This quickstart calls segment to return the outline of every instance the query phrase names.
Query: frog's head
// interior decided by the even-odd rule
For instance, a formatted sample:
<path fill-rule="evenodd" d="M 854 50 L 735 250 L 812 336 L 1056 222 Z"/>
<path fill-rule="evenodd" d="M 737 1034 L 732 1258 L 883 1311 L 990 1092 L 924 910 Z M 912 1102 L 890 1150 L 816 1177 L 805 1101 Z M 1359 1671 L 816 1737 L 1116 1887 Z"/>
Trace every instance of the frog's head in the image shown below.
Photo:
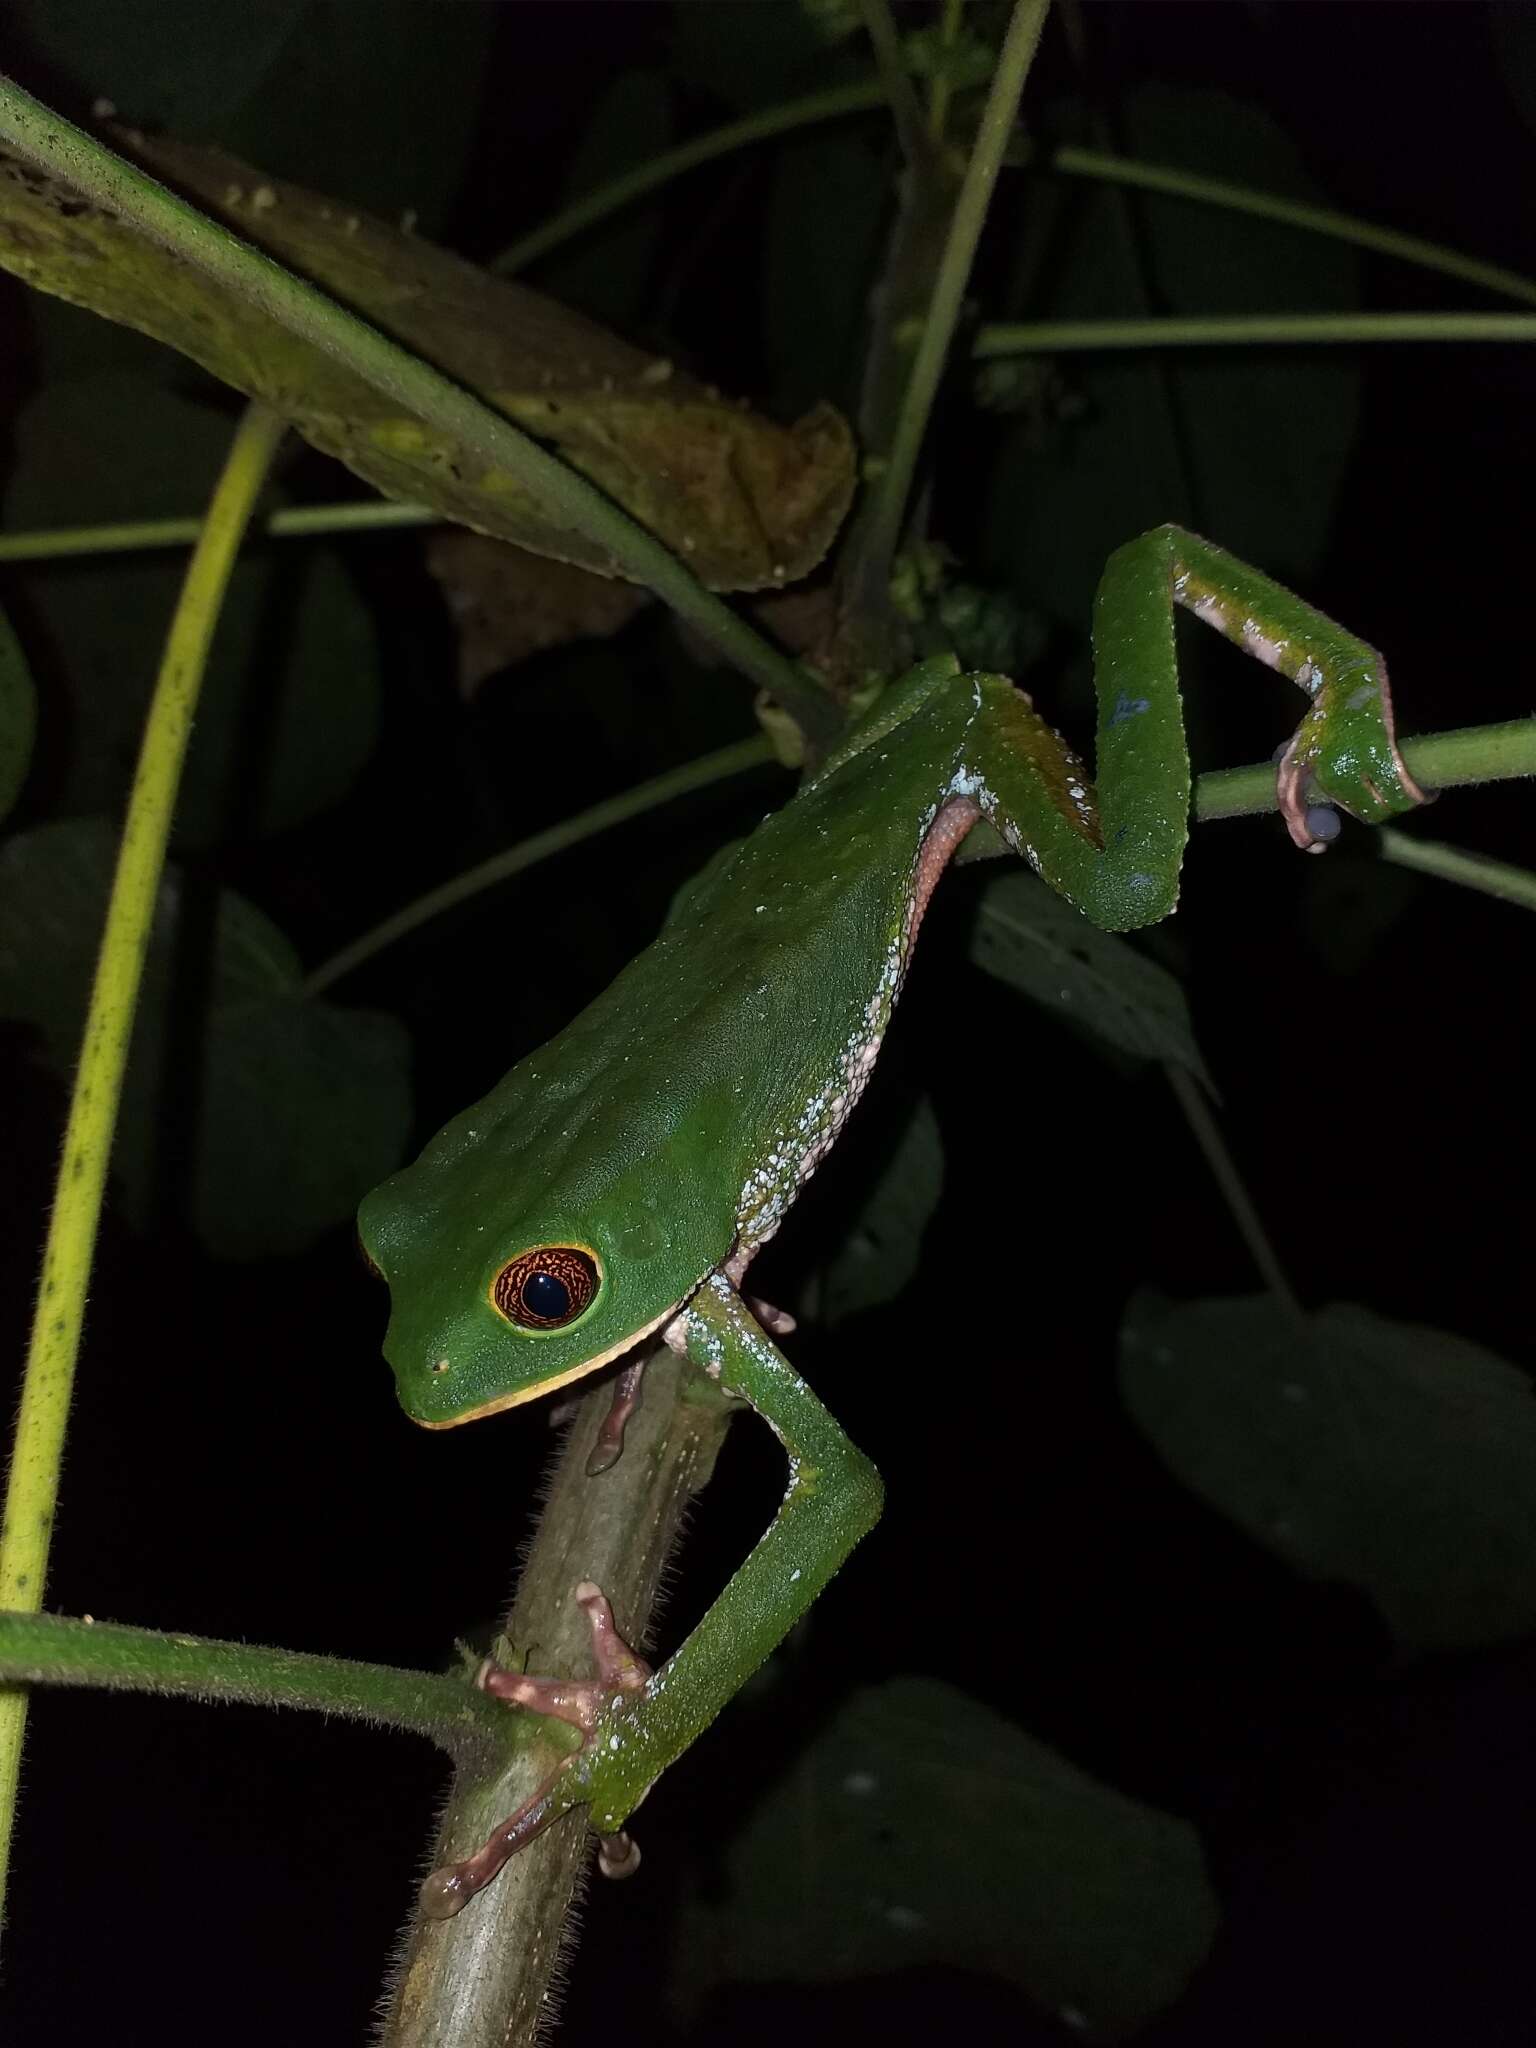
<path fill-rule="evenodd" d="M 513 1158 L 497 1143 L 486 1143 L 487 1104 L 448 1125 L 417 1161 L 370 1194 L 359 1211 L 358 1232 L 364 1255 L 391 1288 L 391 1316 L 384 1347 L 406 1414 L 428 1428 L 445 1428 L 521 1403 L 601 1368 L 660 1327 L 731 1248 L 703 1218 L 721 1214 L 717 1206 L 688 1201 L 688 1187 L 669 1188 L 665 1158 L 597 1154 L 579 1162 L 567 1148 L 532 1171 L 525 1147 Z"/>

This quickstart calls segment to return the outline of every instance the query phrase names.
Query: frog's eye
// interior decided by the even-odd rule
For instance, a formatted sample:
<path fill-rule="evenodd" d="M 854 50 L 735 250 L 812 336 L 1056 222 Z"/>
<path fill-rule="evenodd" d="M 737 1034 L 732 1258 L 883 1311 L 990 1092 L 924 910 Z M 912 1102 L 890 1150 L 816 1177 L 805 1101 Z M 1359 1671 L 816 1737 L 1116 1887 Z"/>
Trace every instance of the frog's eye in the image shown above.
<path fill-rule="evenodd" d="M 524 1253 L 499 1270 L 491 1289 L 492 1304 L 510 1321 L 521 1328 L 537 1331 L 558 1329 L 572 1322 L 588 1308 L 598 1289 L 601 1274 L 595 1257 L 583 1248 L 564 1246 L 542 1246 Z"/>

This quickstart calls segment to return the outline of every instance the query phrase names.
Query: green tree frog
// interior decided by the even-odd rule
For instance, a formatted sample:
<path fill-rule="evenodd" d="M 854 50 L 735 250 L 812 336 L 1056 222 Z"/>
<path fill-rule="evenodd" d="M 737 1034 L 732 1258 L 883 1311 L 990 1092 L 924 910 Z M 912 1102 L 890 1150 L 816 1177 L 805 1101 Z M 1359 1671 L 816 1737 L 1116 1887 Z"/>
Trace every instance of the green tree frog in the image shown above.
<path fill-rule="evenodd" d="M 881 1481 L 777 1347 L 790 1320 L 742 1297 L 746 1268 L 832 1145 L 867 1083 L 938 874 L 980 818 L 1098 926 L 1123 931 L 1163 918 L 1175 905 L 1192 790 L 1174 660 L 1173 608 L 1180 604 L 1302 688 L 1311 703 L 1277 767 L 1279 804 L 1296 845 L 1317 852 L 1338 826 L 1333 804 L 1373 823 L 1423 800 L 1395 746 L 1385 664 L 1372 649 L 1213 544 L 1165 525 L 1112 555 L 1094 601 L 1098 783 L 1009 680 L 932 658 L 895 683 L 795 797 L 685 891 L 657 939 L 555 1040 L 529 1056 L 362 1204 L 359 1234 L 392 1293 L 386 1352 L 408 1415 L 435 1430 L 508 1409 L 623 1359 L 654 1333 L 762 1415 L 788 1454 L 788 1488 L 771 1526 L 686 1643 L 654 1673 L 620 1639 L 600 1589 L 586 1581 L 574 1589 L 593 1626 L 593 1678 L 547 1680 L 486 1666 L 478 1682 L 501 1699 L 578 1725 L 583 1744 L 474 1856 L 429 1878 L 424 1902 L 439 1917 L 457 1911 L 526 1841 L 583 1801 L 611 1875 L 635 1860 L 623 1824 L 661 1771 L 687 1748 L 803 1613 L 880 1513 Z M 636 1377 L 625 1372 L 599 1466 L 616 1456 Z"/>

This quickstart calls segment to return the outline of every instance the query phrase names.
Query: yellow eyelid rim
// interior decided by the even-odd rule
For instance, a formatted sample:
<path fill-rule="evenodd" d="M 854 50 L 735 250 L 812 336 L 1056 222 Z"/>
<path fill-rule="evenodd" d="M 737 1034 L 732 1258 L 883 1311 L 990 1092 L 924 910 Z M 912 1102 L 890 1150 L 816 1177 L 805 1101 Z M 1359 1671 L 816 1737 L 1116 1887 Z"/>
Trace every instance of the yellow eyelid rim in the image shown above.
<path fill-rule="evenodd" d="M 604 1351 L 582 1362 L 561 1374 L 497 1397 L 486 1403 L 448 1419 L 433 1421 L 414 1416 L 410 1418 L 423 1428 L 441 1431 L 520 1405 L 549 1393 L 604 1366 L 642 1342 L 669 1321 L 697 1289 L 691 1289 L 652 1320 Z"/>
<path fill-rule="evenodd" d="M 500 1319 L 524 1335 L 535 1339 L 566 1334 L 591 1312 L 601 1295 L 606 1276 L 604 1262 L 595 1247 L 579 1241 L 561 1241 L 549 1240 L 532 1246 L 501 1261 L 486 1288 L 487 1300 Z M 508 1267 L 531 1255 L 550 1250 L 579 1252 L 592 1261 L 597 1275 L 597 1285 L 590 1300 L 578 1315 L 564 1323 L 541 1330 L 518 1323 L 501 1309 L 495 1298 L 496 1284 Z M 563 1384 L 575 1374 L 567 1374 L 559 1380 L 546 1383 L 551 1386 Z M 490 1410 L 475 1410 L 476 1415 Z"/>

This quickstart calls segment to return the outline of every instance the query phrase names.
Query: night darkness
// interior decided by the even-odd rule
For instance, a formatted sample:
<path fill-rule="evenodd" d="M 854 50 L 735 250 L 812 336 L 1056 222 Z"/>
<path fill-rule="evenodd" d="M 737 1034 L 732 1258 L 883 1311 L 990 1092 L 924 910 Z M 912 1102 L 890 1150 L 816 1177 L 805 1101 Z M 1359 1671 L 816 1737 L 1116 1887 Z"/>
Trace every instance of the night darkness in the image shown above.
<path fill-rule="evenodd" d="M 1082 2038 L 1007 1980 L 950 1958 L 851 1983 L 726 1986 L 680 2017 L 677 1927 L 687 1899 L 731 1900 L 731 1841 L 856 1686 L 906 1673 L 946 1678 L 1110 1786 L 1196 1825 L 1222 1919 L 1188 1990 L 1136 2037 L 1164 2048 L 1531 2038 L 1529 1867 L 1536 1822 L 1536 1656 L 1529 1641 L 1414 1655 L 1357 1589 L 1305 1579 L 1180 1483 L 1129 1418 L 1116 1388 L 1116 1330 L 1138 1289 L 1184 1300 L 1254 1292 L 1254 1272 L 1158 1068 L 1115 1058 L 975 968 L 969 942 L 985 878 L 967 871 L 941 890 L 868 1100 L 753 1276 L 764 1295 L 802 1310 L 817 1273 L 857 1224 L 921 1098 L 943 1134 L 943 1191 L 902 1292 L 830 1329 L 805 1316 L 793 1358 L 886 1478 L 888 1512 L 773 1669 L 661 1784 L 640 1818 L 644 1874 L 588 1893 L 559 2040 L 649 2042 Z M 503 1611 L 552 1441 L 538 1406 L 439 1437 L 406 1426 L 379 1355 L 385 1305 L 343 1222 L 287 1257 L 213 1258 L 186 1220 L 196 1104 L 157 1123 L 146 1228 L 109 1200 L 92 1289 L 48 1595 L 58 1612 L 433 1668 Z M 982 413 L 956 378 L 931 441 L 929 531 L 1030 616 L 1035 702 L 1084 736 L 1086 605 L 1109 547 L 1166 517 L 1228 542 L 1386 651 L 1408 735 L 1532 712 L 1530 480 L 1536 381 L 1528 348 L 1406 345 L 1181 362 L 1062 356 L 1045 422 Z M 1454 1333 L 1529 1368 L 1530 912 L 1381 864 L 1359 830 L 1325 861 L 1299 861 L 1271 819 L 1197 830 L 1177 919 L 1144 945 L 1183 979 L 1234 1157 L 1298 1294 Z M 0 2010 L 7 2048 L 56 2041 L 362 2041 L 446 1777 L 426 1745 L 312 1718 L 58 1691 L 34 1702 Z M 835 82 L 858 46 L 818 55 L 787 0 L 626 5 L 154 0 L 129 36 L 107 0 L 24 0 L 0 26 L 0 68 L 71 114 L 94 100 L 390 216 L 419 202 L 423 234 L 486 259 L 586 184 L 743 111 Z M 562 817 L 752 730 L 749 691 L 692 659 L 652 607 L 614 639 L 539 657 L 460 698 L 450 617 L 410 533 L 323 549 L 358 632 L 332 650 L 312 705 L 316 795 L 261 828 L 240 776 L 179 852 L 193 902 L 240 890 L 315 964 L 421 891 Z M 1053 15 L 1025 98 L 1030 132 L 1287 190 L 1511 269 L 1536 271 L 1536 10 L 1508 6 L 1110 0 Z M 813 130 L 682 179 L 526 280 L 785 420 L 819 397 L 850 408 L 892 157 L 879 119 Z M 571 1017 L 650 938 L 675 887 L 791 787 L 763 770 L 603 837 L 430 925 L 337 989 L 409 1028 L 416 1145 Z M 1470 284 L 1254 223 L 1249 268 L 1231 259 L 1231 220 L 1006 171 L 972 287 L 980 318 L 1141 317 L 1163 312 L 1508 309 Z M 189 363 L 0 276 L 0 463 L 7 529 L 196 509 L 236 405 Z M 44 694 L 39 754 L 10 832 L 120 806 L 164 591 L 65 565 L 0 568 L 0 593 Z M 23 1357 L 67 1091 L 30 1024 L 0 1021 L 5 1356 Z M 781 1470 L 765 1432 L 740 1424 L 693 1522 L 656 1639 L 671 1649 L 772 1514 Z M 1259 760 L 1288 729 L 1280 689 L 1190 636 L 1197 766 Z M 72 396 L 107 379 L 183 409 L 209 453 L 200 471 L 128 426 L 39 482 Z M 261 689 L 311 608 L 303 552 L 264 546 L 273 568 L 241 681 L 239 772 L 267 775 Z M 1416 833 L 1536 866 L 1529 783 L 1447 793 Z M 125 619 L 132 657 L 82 678 L 56 628 L 63 606 Z M 338 467 L 297 447 L 281 479 L 295 502 L 354 494 Z M 329 765 L 359 646 L 373 692 L 350 766 Z M 196 1047 L 195 986 L 180 977 L 162 1055 L 173 1086 Z"/>

